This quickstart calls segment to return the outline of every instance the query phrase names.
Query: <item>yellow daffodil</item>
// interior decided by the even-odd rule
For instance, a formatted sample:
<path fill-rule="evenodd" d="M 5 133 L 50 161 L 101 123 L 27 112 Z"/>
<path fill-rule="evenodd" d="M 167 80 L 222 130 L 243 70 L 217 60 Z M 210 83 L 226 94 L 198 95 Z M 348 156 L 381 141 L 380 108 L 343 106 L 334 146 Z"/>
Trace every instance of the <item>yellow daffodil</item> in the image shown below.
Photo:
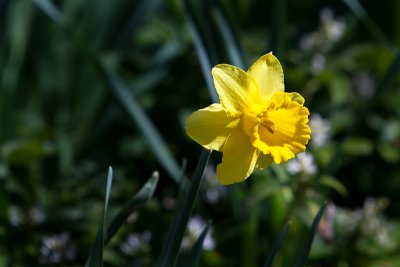
<path fill-rule="evenodd" d="M 255 167 L 262 169 L 268 166 L 273 162 L 279 164 L 287 161 L 305 150 L 305 145 L 309 142 L 311 130 L 308 125 L 309 110 L 303 106 L 304 100 L 302 96 L 297 93 L 284 93 L 284 77 L 281 65 L 277 58 L 271 53 L 263 56 L 254 63 L 247 72 L 228 64 L 219 64 L 212 69 L 212 74 L 217 92 L 220 100 L 220 104 L 215 103 L 190 115 L 186 122 L 186 131 L 191 138 L 204 147 L 210 150 L 216 150 L 223 153 L 222 163 L 217 166 L 217 176 L 221 184 L 230 184 L 240 182 L 248 178 L 253 171 Z"/>

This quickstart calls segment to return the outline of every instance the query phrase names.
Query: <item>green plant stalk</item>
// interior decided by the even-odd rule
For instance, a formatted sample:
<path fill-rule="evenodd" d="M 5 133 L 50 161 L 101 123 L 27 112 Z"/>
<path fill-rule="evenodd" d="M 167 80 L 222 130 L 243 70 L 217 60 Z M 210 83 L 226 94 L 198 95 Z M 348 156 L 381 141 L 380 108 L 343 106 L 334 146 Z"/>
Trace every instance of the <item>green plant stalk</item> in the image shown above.
<path fill-rule="evenodd" d="M 247 219 L 245 223 L 244 221 L 241 226 L 242 226 L 241 236 L 242 240 L 241 245 L 242 246 L 241 253 L 241 266 L 252 267 L 257 267 L 257 254 L 258 250 L 257 243 L 257 237 L 259 217 L 259 206 L 257 205 L 250 209 L 247 215 Z"/>
<path fill-rule="evenodd" d="M 195 20 L 195 16 L 193 8 L 189 0 L 185 0 L 184 3 L 185 11 L 185 15 L 190 29 L 192 34 L 194 44 L 205 80 L 210 97 L 213 103 L 219 103 L 219 98 L 214 88 L 213 81 L 210 72 L 214 63 L 215 59 L 213 60 L 211 53 L 207 51 L 205 42 L 201 35 L 199 22 Z"/>
<path fill-rule="evenodd" d="M 178 212 L 171 224 L 168 231 L 157 266 L 160 267 L 172 267 L 176 265 L 179 250 L 184 233 L 189 219 L 193 209 L 196 202 L 197 196 L 207 164 L 211 154 L 211 151 L 203 149 L 195 171 L 187 193 L 183 195 L 179 202 L 178 208 Z"/>
<path fill-rule="evenodd" d="M 119 211 L 109 224 L 107 228 L 106 233 L 104 240 L 104 246 L 106 246 L 111 239 L 117 232 L 120 227 L 124 224 L 126 220 L 129 216 L 131 214 L 138 209 L 143 205 L 149 200 L 151 199 L 154 193 L 158 183 L 159 177 L 159 172 L 154 172 L 150 178 L 137 194 L 126 204 L 124 208 Z"/>
<path fill-rule="evenodd" d="M 286 223 L 282 229 L 277 240 L 274 243 L 267 257 L 267 259 L 264 265 L 264 267 L 272 267 L 274 262 L 274 260 L 280 249 L 287 235 L 289 230 L 290 224 L 291 223 L 287 222 Z"/>
<path fill-rule="evenodd" d="M 318 226 L 323 214 L 327 204 L 325 202 L 320 208 L 313 221 L 307 237 L 299 254 L 295 262 L 294 267 L 301 267 L 305 266 L 311 247 L 313 240 L 317 230 Z"/>
<path fill-rule="evenodd" d="M 87 261 L 85 265 L 87 267 L 102 267 L 103 265 L 103 261 L 104 239 L 104 229 L 105 219 L 109 203 L 109 199 L 111 191 L 113 175 L 113 171 L 111 167 L 109 167 L 108 174 L 106 190 L 105 201 L 104 206 L 100 220 L 96 238 Z"/>
<path fill-rule="evenodd" d="M 30 29 L 32 24 L 32 11 L 31 4 L 27 1 L 15 1 L 10 3 L 10 12 L 6 22 L 13 26 L 13 30 L 8 33 L 9 37 L 9 47 L 10 47 L 6 63 L 2 71 L 2 77 L 0 77 L 0 144 L 8 138 L 12 137 L 13 131 L 15 124 L 13 113 L 18 112 L 15 106 L 18 98 L 18 90 L 17 90 L 24 58 L 29 44 Z M 20 19 L 21 15 L 25 19 Z"/>
<path fill-rule="evenodd" d="M 276 56 L 282 58 L 282 54 L 284 49 L 284 34 L 285 30 L 284 30 L 286 19 L 287 0 L 274 0 L 273 5 L 271 17 L 271 30 L 269 44 L 270 42 L 270 48 Z"/>
<path fill-rule="evenodd" d="M 194 245 L 189 259 L 187 265 L 189 267 L 197 267 L 200 261 L 201 252 L 202 250 L 204 241 L 207 235 L 208 231 L 210 227 L 210 221 L 203 230 L 201 234 Z"/>

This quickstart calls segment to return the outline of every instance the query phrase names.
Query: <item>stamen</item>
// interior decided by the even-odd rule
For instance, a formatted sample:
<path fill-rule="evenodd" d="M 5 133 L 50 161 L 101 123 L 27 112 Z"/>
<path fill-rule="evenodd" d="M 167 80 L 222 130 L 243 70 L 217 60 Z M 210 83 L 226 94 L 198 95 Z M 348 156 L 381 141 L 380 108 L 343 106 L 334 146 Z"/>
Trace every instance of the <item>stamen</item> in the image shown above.
<path fill-rule="evenodd" d="M 274 131 L 276 128 L 273 122 L 272 122 L 268 120 L 263 120 L 261 124 L 261 125 L 265 127 L 265 129 L 271 133 L 272 134 L 274 134 Z"/>

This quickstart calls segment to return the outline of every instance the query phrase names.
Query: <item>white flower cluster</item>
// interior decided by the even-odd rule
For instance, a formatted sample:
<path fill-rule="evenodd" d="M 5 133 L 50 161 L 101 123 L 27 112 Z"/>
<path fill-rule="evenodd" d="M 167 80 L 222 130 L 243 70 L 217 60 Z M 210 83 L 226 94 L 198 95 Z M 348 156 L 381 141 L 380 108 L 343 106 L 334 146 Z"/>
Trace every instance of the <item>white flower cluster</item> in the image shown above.
<path fill-rule="evenodd" d="M 206 222 L 199 216 L 197 215 L 190 218 L 187 227 L 187 231 L 182 241 L 181 248 L 183 250 L 190 250 L 199 237 L 206 226 Z M 210 227 L 206 236 L 203 243 L 203 248 L 206 250 L 212 250 L 216 247 L 216 243 L 213 237 L 212 238 L 213 232 L 211 227 Z"/>
<path fill-rule="evenodd" d="M 303 152 L 299 154 L 294 159 L 290 160 L 287 164 L 287 170 L 290 174 L 295 175 L 301 174 L 312 175 L 316 173 L 317 171 L 317 167 L 315 163 L 312 155 L 306 152 Z"/>
<path fill-rule="evenodd" d="M 147 231 L 146 231 L 142 233 L 129 234 L 126 239 L 121 245 L 120 243 L 120 248 L 123 253 L 130 256 L 134 256 L 139 253 L 142 252 L 146 252 L 150 250 L 150 241 L 152 237 L 151 232 Z"/>
<path fill-rule="evenodd" d="M 310 116 L 310 118 L 309 125 L 311 129 L 311 139 L 310 141 L 311 145 L 315 148 L 321 147 L 326 144 L 329 139 L 330 139 L 331 134 L 331 126 L 329 122 L 325 119 L 322 118 L 320 114 L 315 113 Z"/>

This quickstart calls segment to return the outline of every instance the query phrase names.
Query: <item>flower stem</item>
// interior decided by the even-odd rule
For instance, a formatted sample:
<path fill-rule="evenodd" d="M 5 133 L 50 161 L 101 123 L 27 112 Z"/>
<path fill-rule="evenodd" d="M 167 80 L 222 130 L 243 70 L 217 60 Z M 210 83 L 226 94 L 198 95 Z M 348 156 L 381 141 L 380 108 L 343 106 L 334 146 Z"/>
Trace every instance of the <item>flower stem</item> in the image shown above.
<path fill-rule="evenodd" d="M 182 239 L 189 219 L 193 209 L 196 202 L 197 196 L 208 161 L 210 157 L 212 151 L 204 149 L 202 152 L 192 179 L 188 190 L 184 190 L 184 194 L 182 196 L 179 201 L 179 205 L 178 212 L 174 218 L 170 226 L 164 242 L 158 266 L 161 267 L 172 267 L 176 265 L 177 259 L 178 254 Z"/>

